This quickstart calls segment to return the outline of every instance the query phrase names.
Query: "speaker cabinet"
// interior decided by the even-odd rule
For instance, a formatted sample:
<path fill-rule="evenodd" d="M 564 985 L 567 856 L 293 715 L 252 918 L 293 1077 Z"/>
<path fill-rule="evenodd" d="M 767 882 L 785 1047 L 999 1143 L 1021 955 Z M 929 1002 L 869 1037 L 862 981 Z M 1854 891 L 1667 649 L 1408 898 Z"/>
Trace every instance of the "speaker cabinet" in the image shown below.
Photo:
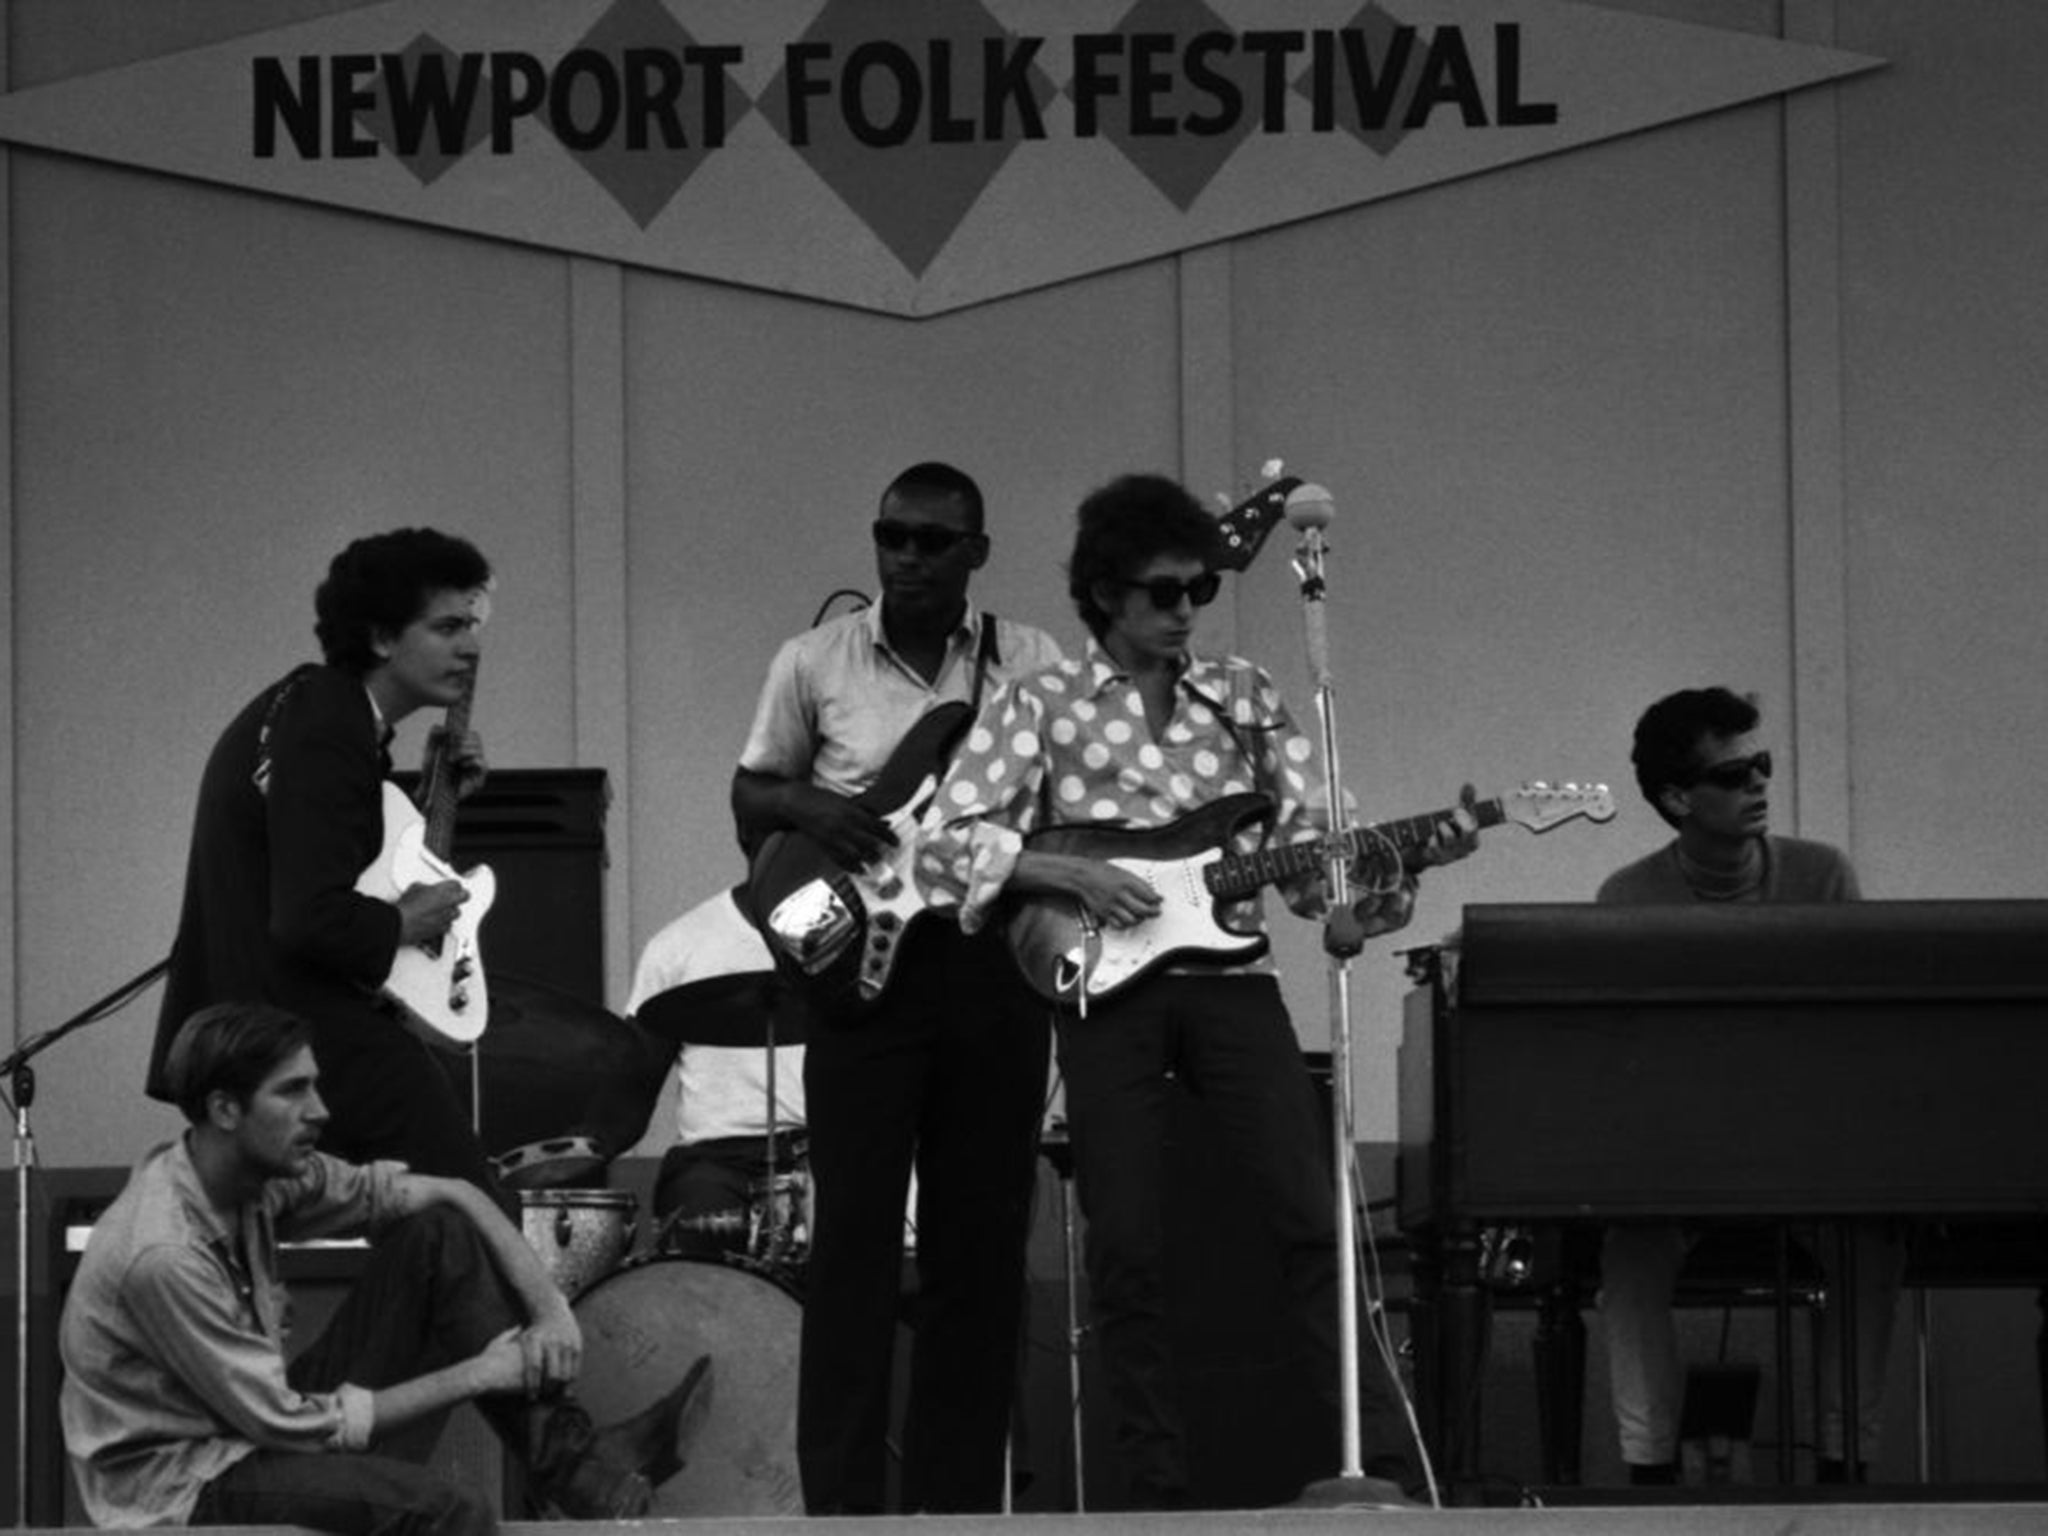
<path fill-rule="evenodd" d="M 451 853 L 458 869 L 488 863 L 496 877 L 497 897 L 482 926 L 480 941 L 486 975 L 512 974 L 548 984 L 581 999 L 598 1003 L 605 994 L 604 889 L 607 861 L 604 823 L 611 792 L 603 769 L 493 769 L 482 788 L 460 804 Z M 410 792 L 418 775 L 399 774 L 395 778 Z"/>

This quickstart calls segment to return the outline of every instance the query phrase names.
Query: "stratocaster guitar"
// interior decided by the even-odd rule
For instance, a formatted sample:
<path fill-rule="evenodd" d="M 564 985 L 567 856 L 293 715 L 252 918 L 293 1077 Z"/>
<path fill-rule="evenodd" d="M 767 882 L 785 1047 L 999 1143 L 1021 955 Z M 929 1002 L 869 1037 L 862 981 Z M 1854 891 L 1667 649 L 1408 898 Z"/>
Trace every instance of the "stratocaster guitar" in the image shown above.
<path fill-rule="evenodd" d="M 748 887 L 754 918 L 778 964 L 814 1005 L 828 1011 L 875 1001 L 886 987 L 909 926 L 926 910 L 910 873 L 916 847 L 915 830 L 937 790 L 954 747 L 971 722 L 973 711 L 966 703 L 952 702 L 932 708 L 896 746 L 878 779 L 854 800 L 881 818 L 897 840 L 884 854 L 857 871 L 845 869 L 809 835 L 788 830 L 768 834 L 750 864 Z"/>
<path fill-rule="evenodd" d="M 1031 849 L 1106 859 L 1144 879 L 1163 900 L 1161 912 L 1132 929 L 1098 926 L 1069 898 L 1031 898 L 1020 903 L 1007 926 L 1007 939 L 1030 986 L 1050 1001 L 1077 1005 L 1108 998 L 1160 967 L 1179 958 L 1241 963 L 1263 954 L 1270 944 L 1265 934 L 1228 928 L 1218 919 L 1218 905 L 1248 896 L 1267 885 L 1320 872 L 1327 846 L 1320 840 L 1261 848 L 1245 855 L 1227 851 L 1232 840 L 1245 826 L 1271 818 L 1272 802 L 1260 793 L 1244 793 L 1223 798 L 1164 827 L 1145 829 L 1084 824 L 1044 829 L 1026 840 Z M 1511 821 L 1538 833 L 1579 816 L 1605 822 L 1616 812 L 1608 787 L 1532 783 L 1513 793 L 1463 807 L 1482 829 Z M 1348 831 L 1343 839 L 1349 857 L 1390 844 L 1405 860 L 1424 849 L 1436 829 L 1458 813 L 1450 809 Z"/>
<path fill-rule="evenodd" d="M 450 864 L 457 805 L 454 770 L 444 751 L 429 762 L 421 782 L 423 811 L 391 780 L 383 783 L 383 847 L 357 881 L 357 891 L 393 903 L 410 885 L 455 880 L 469 893 L 446 934 L 432 946 L 400 946 L 381 991 L 396 1004 L 406 1023 L 431 1044 L 454 1051 L 481 1037 L 488 1021 L 488 996 L 479 948 L 480 927 L 495 897 L 495 878 L 489 867 L 481 864 L 464 874 Z M 449 746 L 467 731 L 474 676 L 469 689 L 447 710 L 441 741 Z"/>

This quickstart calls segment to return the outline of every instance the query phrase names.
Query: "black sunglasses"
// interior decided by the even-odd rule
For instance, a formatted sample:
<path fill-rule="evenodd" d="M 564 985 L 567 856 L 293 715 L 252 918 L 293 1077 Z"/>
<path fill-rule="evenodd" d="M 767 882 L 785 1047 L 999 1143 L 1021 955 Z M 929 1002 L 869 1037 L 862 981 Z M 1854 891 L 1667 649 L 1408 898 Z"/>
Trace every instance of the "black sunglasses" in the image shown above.
<path fill-rule="evenodd" d="M 876 521 L 872 526 L 873 539 L 879 549 L 897 553 L 908 546 L 914 547 L 919 554 L 936 557 L 947 553 L 964 541 L 976 539 L 982 535 L 931 524 L 909 524 L 887 519 Z"/>
<path fill-rule="evenodd" d="M 1768 780 L 1772 777 L 1773 765 L 1771 751 L 1763 750 L 1751 755 L 1714 764 L 1699 771 L 1694 777 L 1694 783 L 1705 783 L 1725 791 L 1735 791 L 1748 787 L 1753 774 Z"/>
<path fill-rule="evenodd" d="M 1121 583 L 1125 588 L 1145 590 L 1154 608 L 1161 610 L 1175 609 L 1184 596 L 1195 608 L 1206 606 L 1215 599 L 1220 590 L 1221 576 L 1212 570 L 1187 581 L 1162 576 L 1143 581 L 1128 580 Z"/>

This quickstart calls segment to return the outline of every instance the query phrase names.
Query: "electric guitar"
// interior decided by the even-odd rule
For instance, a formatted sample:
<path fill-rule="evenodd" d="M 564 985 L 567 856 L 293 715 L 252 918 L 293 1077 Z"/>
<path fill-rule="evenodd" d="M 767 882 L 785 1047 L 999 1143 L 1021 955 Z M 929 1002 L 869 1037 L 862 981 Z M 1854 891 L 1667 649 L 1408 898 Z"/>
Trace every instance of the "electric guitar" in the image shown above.
<path fill-rule="evenodd" d="M 809 834 L 788 830 L 768 834 L 750 862 L 748 892 L 754 919 L 778 965 L 816 1006 L 827 1011 L 873 1002 L 886 988 L 909 927 L 926 910 L 912 878 L 916 828 L 934 798 L 955 745 L 971 723 L 974 711 L 964 702 L 950 702 L 933 708 L 900 740 L 876 781 L 853 800 L 881 817 L 896 841 L 861 869 L 847 870 Z"/>
<path fill-rule="evenodd" d="M 1026 839 L 1030 849 L 1106 859 L 1144 879 L 1162 899 L 1161 912 L 1132 928 L 1098 926 L 1070 897 L 1030 898 L 1020 903 L 1008 922 L 1007 939 L 1028 983 L 1052 1002 L 1078 1004 L 1106 999 L 1175 959 L 1246 962 L 1268 950 L 1266 935 L 1227 928 L 1216 915 L 1219 904 L 1249 896 L 1265 885 L 1318 873 L 1326 867 L 1327 840 L 1265 846 L 1248 855 L 1228 852 L 1228 844 L 1247 826 L 1270 820 L 1274 808 L 1267 795 L 1251 792 L 1225 797 L 1164 827 L 1144 829 L 1084 824 L 1043 829 Z M 1462 807 L 1484 829 L 1510 820 L 1538 833 L 1579 816 L 1605 822 L 1616 813 L 1608 787 L 1532 783 L 1508 795 Z M 1348 858 L 1392 848 L 1407 864 L 1426 847 L 1437 829 L 1457 816 L 1457 807 L 1345 832 L 1340 839 Z"/>
<path fill-rule="evenodd" d="M 750 862 L 748 886 L 751 914 L 777 963 L 814 1005 L 827 1013 L 874 1002 L 886 989 L 909 928 L 926 911 L 912 876 L 916 829 L 937 792 L 951 754 L 973 719 L 971 708 L 958 702 L 938 706 L 923 716 L 893 751 L 879 778 L 854 800 L 883 819 L 897 841 L 862 869 L 847 870 L 808 834 L 785 830 L 768 835 Z M 1296 477 L 1278 477 L 1278 463 L 1268 466 L 1275 478 L 1221 515 L 1225 568 L 1244 570 L 1284 515 L 1286 496 L 1301 483 Z"/>
<path fill-rule="evenodd" d="M 457 880 L 468 893 L 448 931 L 430 946 L 401 945 L 381 989 L 415 1033 L 440 1048 L 454 1050 L 480 1039 L 488 1020 L 488 997 L 479 946 L 479 930 L 495 896 L 495 876 L 484 864 L 462 873 L 449 864 L 457 807 L 454 765 L 448 757 L 454 743 L 468 730 L 474 675 L 469 686 L 446 713 L 439 752 L 432 755 L 421 778 L 423 812 L 393 781 L 383 783 L 383 847 L 358 880 L 356 890 L 392 903 L 412 885 Z"/>

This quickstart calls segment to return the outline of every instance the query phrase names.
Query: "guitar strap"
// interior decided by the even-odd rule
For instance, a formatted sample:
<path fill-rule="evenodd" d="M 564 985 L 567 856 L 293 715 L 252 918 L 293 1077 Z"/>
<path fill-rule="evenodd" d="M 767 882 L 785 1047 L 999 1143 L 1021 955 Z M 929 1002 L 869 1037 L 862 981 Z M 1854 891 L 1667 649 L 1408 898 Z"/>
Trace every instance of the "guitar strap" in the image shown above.
<path fill-rule="evenodd" d="M 976 666 L 969 705 L 974 715 L 978 716 L 988 672 L 991 665 L 1001 664 L 997 640 L 997 621 L 993 614 L 984 612 L 981 617 L 979 640 L 977 649 Z"/>
<path fill-rule="evenodd" d="M 251 778 L 259 794 L 267 796 L 271 767 L 271 737 L 282 707 L 298 685 L 312 670 L 314 664 L 306 663 L 296 668 L 275 687 L 267 706 L 258 734 L 254 767 Z"/>
<path fill-rule="evenodd" d="M 1258 758 L 1242 733 L 1246 731 L 1270 733 L 1281 729 L 1278 721 L 1260 724 L 1242 723 L 1236 720 L 1232 711 L 1222 703 L 1183 676 L 1179 682 L 1180 689 L 1190 698 L 1203 704 L 1211 710 L 1240 752 L 1254 767 Z"/>
<path fill-rule="evenodd" d="M 296 668 L 276 686 L 266 707 L 264 717 L 258 733 L 254 766 L 250 779 L 260 794 L 267 796 L 272 764 L 271 738 L 283 706 L 300 683 L 318 669 L 319 664 L 308 662 Z M 381 734 L 379 744 L 383 775 L 388 776 L 391 770 L 389 748 L 392 737 L 391 727 L 385 726 Z"/>

